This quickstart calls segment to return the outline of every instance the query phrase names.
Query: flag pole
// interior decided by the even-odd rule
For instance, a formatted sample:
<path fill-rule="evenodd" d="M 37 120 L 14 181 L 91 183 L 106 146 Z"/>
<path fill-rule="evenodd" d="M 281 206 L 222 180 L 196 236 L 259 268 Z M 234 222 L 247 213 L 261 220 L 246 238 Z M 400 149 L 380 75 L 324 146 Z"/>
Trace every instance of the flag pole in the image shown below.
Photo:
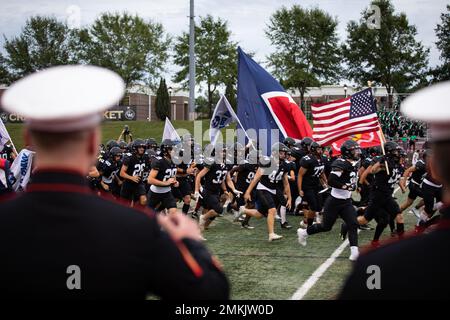
<path fill-rule="evenodd" d="M 378 122 L 379 128 L 377 132 L 378 135 L 382 143 L 381 144 L 382 153 L 385 157 L 386 155 L 384 145 L 386 142 L 385 136 L 382 130 L 381 125 L 378 118 Z M 390 174 L 388 164 L 386 158 L 384 162 L 385 162 L 386 172 L 389 177 Z M 369 79 L 369 81 L 367 81 L 368 86 L 372 91 L 372 83 Z"/>

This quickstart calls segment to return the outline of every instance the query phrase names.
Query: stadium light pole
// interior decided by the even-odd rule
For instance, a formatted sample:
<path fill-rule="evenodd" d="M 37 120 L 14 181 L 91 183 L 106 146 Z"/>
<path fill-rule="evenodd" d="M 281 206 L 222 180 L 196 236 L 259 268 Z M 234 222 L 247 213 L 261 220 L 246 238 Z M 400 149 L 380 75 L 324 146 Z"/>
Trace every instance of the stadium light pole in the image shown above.
<path fill-rule="evenodd" d="M 189 48 L 189 113 L 193 115 L 195 110 L 195 52 L 194 48 L 195 44 L 195 31 L 194 8 L 194 0 L 190 0 L 190 17 L 189 15 L 190 23 Z"/>

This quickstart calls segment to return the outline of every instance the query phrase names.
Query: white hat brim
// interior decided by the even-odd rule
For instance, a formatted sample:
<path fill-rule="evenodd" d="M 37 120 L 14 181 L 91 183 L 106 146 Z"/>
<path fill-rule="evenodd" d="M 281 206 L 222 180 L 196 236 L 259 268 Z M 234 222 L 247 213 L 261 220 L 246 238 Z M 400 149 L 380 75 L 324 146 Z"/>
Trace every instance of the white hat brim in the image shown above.
<path fill-rule="evenodd" d="M 434 123 L 450 123 L 450 81 L 442 82 L 420 90 L 408 97 L 401 105 L 401 110 L 404 115 L 411 119 Z"/>

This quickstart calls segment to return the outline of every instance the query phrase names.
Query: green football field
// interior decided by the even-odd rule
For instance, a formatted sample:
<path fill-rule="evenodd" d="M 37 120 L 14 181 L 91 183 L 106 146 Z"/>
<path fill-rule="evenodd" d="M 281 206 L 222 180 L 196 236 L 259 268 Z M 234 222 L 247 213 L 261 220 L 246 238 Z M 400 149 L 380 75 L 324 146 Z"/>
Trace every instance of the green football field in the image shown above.
<path fill-rule="evenodd" d="M 239 223 L 232 222 L 232 215 L 225 213 L 223 217 L 219 217 L 203 235 L 208 239 L 205 243 L 214 255 L 218 257 L 222 264 L 231 284 L 231 299 L 289 299 L 298 288 L 302 286 L 318 267 L 324 263 L 341 244 L 338 234 L 341 221 L 337 221 L 333 229 L 327 233 L 310 236 L 306 247 L 300 246 L 297 241 L 296 230 L 299 223 L 299 217 L 288 216 L 289 223 L 294 227 L 289 230 L 280 229 L 279 222 L 276 226 L 276 232 L 285 237 L 279 241 L 268 243 L 267 238 L 266 220 L 251 220 L 251 225 L 256 228 L 252 230 L 242 229 Z M 311 288 L 303 299 L 332 299 L 336 297 L 352 266 L 348 259 L 349 253 L 348 245 L 343 252 Z M 153 137 L 160 141 L 164 126 L 163 122 L 107 122 L 102 125 L 103 139 L 104 143 L 110 139 L 117 139 L 124 125 L 128 124 L 135 138 L 139 137 L 146 138 Z M 23 147 L 22 124 L 7 124 L 6 126 L 18 150 Z M 375 231 L 371 231 L 361 231 L 359 235 L 360 246 L 368 245 Z M 194 123 L 186 121 L 173 121 L 174 127 L 192 130 Z M 406 230 L 412 230 L 415 220 L 412 214 L 405 213 Z M 406 196 L 399 191 L 395 194 L 400 204 Z M 209 121 L 205 120 L 202 125 L 205 131 L 209 126 Z M 385 239 L 390 237 L 389 227 L 384 234 Z M 375 226 L 374 221 L 370 225 Z"/>

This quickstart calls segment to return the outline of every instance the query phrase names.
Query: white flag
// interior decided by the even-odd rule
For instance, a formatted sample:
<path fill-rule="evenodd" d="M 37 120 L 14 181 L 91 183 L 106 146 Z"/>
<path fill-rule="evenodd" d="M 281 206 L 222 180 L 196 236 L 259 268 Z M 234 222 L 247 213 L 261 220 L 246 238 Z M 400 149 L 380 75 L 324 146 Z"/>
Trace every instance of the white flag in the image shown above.
<path fill-rule="evenodd" d="M 166 117 L 164 130 L 162 140 L 169 139 L 173 141 L 181 141 L 181 139 L 169 119 Z"/>
<path fill-rule="evenodd" d="M 219 135 L 218 134 L 222 128 L 227 127 L 231 123 L 236 121 L 242 127 L 238 118 L 231 106 L 229 102 L 225 96 L 221 94 L 220 99 L 217 104 L 210 122 L 210 138 L 211 144 L 215 145 L 217 139 Z"/>
<path fill-rule="evenodd" d="M 3 122 L 0 117 L 0 151 L 2 151 L 4 147 L 4 146 L 9 140 L 12 144 L 12 141 L 6 128 Z M 16 150 L 14 146 L 13 144 L 14 151 L 15 150 Z"/>
<path fill-rule="evenodd" d="M 29 181 L 32 167 L 33 157 L 35 152 L 31 151 L 27 149 L 22 149 L 18 156 L 14 160 L 13 164 L 11 166 L 11 171 L 14 176 L 13 190 L 16 191 L 25 189 Z"/>

